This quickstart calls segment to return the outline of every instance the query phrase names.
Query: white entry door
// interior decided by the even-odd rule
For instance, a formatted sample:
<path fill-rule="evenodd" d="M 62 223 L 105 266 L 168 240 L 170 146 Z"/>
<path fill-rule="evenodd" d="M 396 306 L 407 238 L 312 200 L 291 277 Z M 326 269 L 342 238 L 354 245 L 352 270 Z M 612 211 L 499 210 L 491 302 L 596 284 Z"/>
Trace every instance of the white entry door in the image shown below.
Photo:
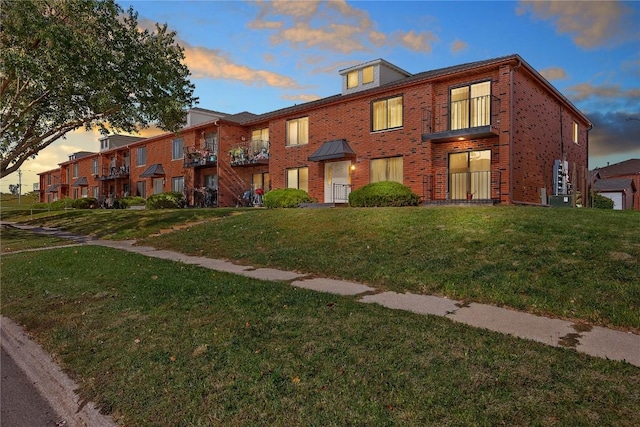
<path fill-rule="evenodd" d="M 350 182 L 349 169 L 351 162 L 349 161 L 342 161 L 336 162 L 325 163 L 325 173 L 324 184 L 325 203 L 347 203 L 350 190 Z"/>

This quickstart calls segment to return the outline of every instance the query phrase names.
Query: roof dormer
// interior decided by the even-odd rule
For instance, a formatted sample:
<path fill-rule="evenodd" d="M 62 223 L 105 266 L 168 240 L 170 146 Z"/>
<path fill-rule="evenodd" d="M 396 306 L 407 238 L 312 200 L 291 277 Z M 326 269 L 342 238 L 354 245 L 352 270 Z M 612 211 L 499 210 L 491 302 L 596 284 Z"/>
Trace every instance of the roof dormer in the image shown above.
<path fill-rule="evenodd" d="M 343 95 L 357 92 L 377 87 L 398 80 L 412 76 L 408 72 L 382 59 L 377 59 L 372 61 L 338 71 L 342 78 L 342 93 Z"/>

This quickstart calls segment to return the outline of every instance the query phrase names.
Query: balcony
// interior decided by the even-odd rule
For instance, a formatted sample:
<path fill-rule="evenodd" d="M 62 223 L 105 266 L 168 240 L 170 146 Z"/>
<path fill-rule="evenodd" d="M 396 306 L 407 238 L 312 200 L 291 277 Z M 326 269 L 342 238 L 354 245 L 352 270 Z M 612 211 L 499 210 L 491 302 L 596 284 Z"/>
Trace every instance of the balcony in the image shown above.
<path fill-rule="evenodd" d="M 207 149 L 197 149 L 193 147 L 185 147 L 184 156 L 184 168 L 194 168 L 204 166 L 217 166 L 217 154 L 215 151 L 211 151 Z"/>
<path fill-rule="evenodd" d="M 494 96 L 484 96 L 461 100 L 422 109 L 422 142 L 430 141 L 434 143 L 450 142 L 455 140 L 494 137 L 499 135 L 499 125 L 500 99 Z"/>
<path fill-rule="evenodd" d="M 95 177 L 99 180 L 102 181 L 120 179 L 129 177 L 129 166 L 123 165 L 116 165 L 112 166 L 103 168 L 102 174 Z"/>
<path fill-rule="evenodd" d="M 238 144 L 229 151 L 230 159 L 230 165 L 235 167 L 242 166 L 267 165 L 269 162 L 269 141 L 261 140 L 254 140 L 246 143 Z"/>

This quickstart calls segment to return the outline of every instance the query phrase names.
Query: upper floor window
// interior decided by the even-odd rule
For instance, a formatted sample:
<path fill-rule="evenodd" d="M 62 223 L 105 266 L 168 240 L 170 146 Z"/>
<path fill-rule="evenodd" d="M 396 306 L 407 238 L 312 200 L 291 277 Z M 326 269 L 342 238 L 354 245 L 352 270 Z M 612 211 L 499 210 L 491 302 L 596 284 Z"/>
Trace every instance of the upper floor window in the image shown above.
<path fill-rule="evenodd" d="M 93 175 L 97 175 L 99 174 L 98 169 L 98 159 L 96 158 L 95 157 L 92 161 L 92 173 Z"/>
<path fill-rule="evenodd" d="M 403 183 L 403 157 L 393 157 L 391 158 L 373 159 L 370 164 L 371 172 L 370 182 L 393 181 Z"/>
<path fill-rule="evenodd" d="M 372 83 L 374 80 L 374 67 L 372 66 L 367 66 L 369 67 L 365 67 L 362 71 L 362 82 L 363 84 Z"/>
<path fill-rule="evenodd" d="M 183 138 L 178 138 L 173 140 L 172 145 L 172 159 L 174 160 L 179 159 L 183 159 L 184 155 L 184 142 Z"/>
<path fill-rule="evenodd" d="M 218 146 L 217 139 L 217 133 L 214 132 L 210 132 L 205 134 L 205 140 L 204 149 L 215 155 L 217 155 Z"/>
<path fill-rule="evenodd" d="M 308 138 L 309 134 L 308 127 L 308 117 L 299 118 L 287 121 L 287 141 L 286 145 L 291 146 L 308 144 Z"/>
<path fill-rule="evenodd" d="M 491 90 L 490 82 L 486 81 L 469 85 L 450 89 L 450 130 L 464 129 L 472 127 L 486 126 L 490 124 Z"/>
<path fill-rule="evenodd" d="M 142 147 L 138 147 L 136 153 L 137 153 L 136 166 L 144 166 L 146 163 L 146 147 L 144 146 Z"/>
<path fill-rule="evenodd" d="M 303 167 L 299 168 L 287 169 L 287 188 L 294 188 L 303 190 L 308 192 L 308 167 Z"/>
<path fill-rule="evenodd" d="M 356 71 L 352 71 L 347 74 L 347 88 L 350 89 L 358 86 L 359 82 L 359 77 L 358 79 L 359 70 L 354 70 Z"/>
<path fill-rule="evenodd" d="M 577 144 L 579 143 L 579 130 L 578 123 L 574 121 L 572 124 L 572 141 Z"/>
<path fill-rule="evenodd" d="M 251 143 L 253 153 L 258 153 L 265 149 L 266 149 L 268 153 L 269 146 L 268 148 L 269 136 L 269 128 L 264 128 L 262 129 L 252 130 Z"/>
<path fill-rule="evenodd" d="M 403 127 L 403 97 L 401 96 L 394 97 L 382 100 L 374 101 L 371 106 L 372 112 L 372 131 L 378 131 Z"/>
<path fill-rule="evenodd" d="M 73 164 L 72 170 L 73 176 L 74 178 L 79 176 L 79 166 L 76 162 L 76 164 Z"/>

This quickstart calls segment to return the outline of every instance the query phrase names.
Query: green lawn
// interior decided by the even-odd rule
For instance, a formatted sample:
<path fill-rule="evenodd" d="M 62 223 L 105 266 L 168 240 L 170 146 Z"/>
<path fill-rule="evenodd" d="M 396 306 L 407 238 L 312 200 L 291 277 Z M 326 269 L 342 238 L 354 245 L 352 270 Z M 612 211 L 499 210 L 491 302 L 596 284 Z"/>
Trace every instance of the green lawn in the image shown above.
<path fill-rule="evenodd" d="M 461 300 L 488 303 L 536 313 L 640 332 L 640 226 L 640 212 L 587 209 L 559 209 L 504 206 L 494 207 L 291 209 L 286 210 L 228 209 L 154 211 L 72 211 L 67 213 L 43 214 L 38 218 L 11 216 L 31 223 L 62 227 L 70 231 L 111 239 L 138 238 L 140 243 L 190 254 L 229 259 L 258 266 L 268 266 L 363 282 L 382 290 L 442 295 Z M 152 237 L 163 230 L 172 232 Z"/>
<path fill-rule="evenodd" d="M 354 299 L 304 290 L 285 284 L 264 282 L 92 245 L 1 256 L 2 313 L 25 325 L 30 334 L 46 347 L 79 384 L 80 394 L 93 400 L 123 426 L 372 425 L 636 425 L 640 424 L 640 369 L 627 364 L 589 357 L 569 349 L 551 347 L 453 323 L 447 319 L 387 309 L 377 305 L 358 303 Z M 176 238 L 210 233 L 226 220 L 231 229 L 270 220 L 275 212 L 258 211 L 171 234 Z M 390 214 L 383 211 L 370 231 L 374 235 Z M 287 226 L 271 231 L 274 247 Z M 248 245 L 253 237 L 238 233 L 239 246 Z M 42 245 L 37 236 L 26 237 L 35 248 Z M 287 218 L 307 212 L 286 212 Z"/>

